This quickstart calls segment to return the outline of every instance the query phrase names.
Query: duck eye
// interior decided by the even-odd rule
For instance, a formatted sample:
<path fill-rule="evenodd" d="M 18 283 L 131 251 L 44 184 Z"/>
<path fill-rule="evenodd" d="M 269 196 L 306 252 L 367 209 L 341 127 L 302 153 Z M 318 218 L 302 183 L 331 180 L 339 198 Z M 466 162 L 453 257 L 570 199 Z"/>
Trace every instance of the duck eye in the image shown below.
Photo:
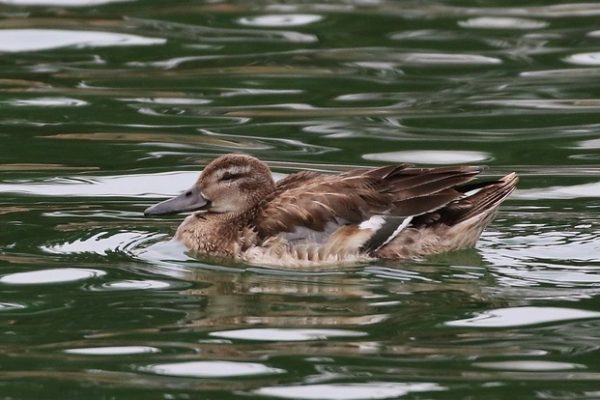
<path fill-rule="evenodd" d="M 219 181 L 229 181 L 237 179 L 243 176 L 245 174 L 239 173 L 235 173 L 225 172 L 221 178 L 220 177 Z"/>

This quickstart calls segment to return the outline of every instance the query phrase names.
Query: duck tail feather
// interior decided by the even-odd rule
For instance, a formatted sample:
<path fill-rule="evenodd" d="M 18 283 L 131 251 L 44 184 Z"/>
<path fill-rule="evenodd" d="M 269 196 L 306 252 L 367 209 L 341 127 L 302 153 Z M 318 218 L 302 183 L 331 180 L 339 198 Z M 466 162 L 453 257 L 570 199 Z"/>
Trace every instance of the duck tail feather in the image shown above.
<path fill-rule="evenodd" d="M 474 184 L 462 186 L 460 190 L 467 196 L 458 202 L 467 201 L 472 205 L 453 222 L 457 224 L 480 214 L 487 213 L 492 213 L 515 189 L 519 179 L 514 172 L 496 181 L 478 184 Z"/>

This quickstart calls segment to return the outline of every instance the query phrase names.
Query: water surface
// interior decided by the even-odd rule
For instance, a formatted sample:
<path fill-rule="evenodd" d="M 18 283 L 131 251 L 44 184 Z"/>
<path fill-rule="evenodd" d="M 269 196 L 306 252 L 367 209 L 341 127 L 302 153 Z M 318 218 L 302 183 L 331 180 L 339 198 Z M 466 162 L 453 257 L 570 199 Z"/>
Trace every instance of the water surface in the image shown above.
<path fill-rule="evenodd" d="M 0 325 L 0 397 L 19 399 L 149 399 L 234 398 L 327 399 L 548 399 L 597 398 L 600 375 L 600 235 L 600 31 L 597 24 L 600 8 L 597 3 L 433 1 L 259 2 L 116 0 L 0 0 Z M 145 207 L 189 187 L 208 160 L 228 152 L 246 152 L 268 161 L 278 177 L 302 169 L 333 171 L 352 166 L 406 162 L 432 166 L 456 163 L 486 164 L 490 178 L 517 170 L 521 184 L 474 249 L 408 262 L 387 262 L 305 271 L 219 264 L 190 257 L 180 245 L 169 241 L 180 218 L 146 219 L 141 215 Z"/>

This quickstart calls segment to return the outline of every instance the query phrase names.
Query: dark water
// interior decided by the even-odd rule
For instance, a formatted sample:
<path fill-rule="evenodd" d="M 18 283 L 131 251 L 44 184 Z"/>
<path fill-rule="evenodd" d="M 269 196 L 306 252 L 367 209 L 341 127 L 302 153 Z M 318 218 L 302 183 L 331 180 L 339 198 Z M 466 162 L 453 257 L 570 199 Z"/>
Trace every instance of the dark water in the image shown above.
<path fill-rule="evenodd" d="M 223 399 L 227 398 L 360 399 L 579 399 L 600 397 L 600 35 L 599 3 L 440 1 L 163 1 L 0 0 L 0 399 Z M 143 219 L 142 209 L 189 186 L 208 159 L 234 150 L 265 158 L 280 175 L 304 168 L 333 170 L 342 165 L 381 165 L 388 162 L 487 164 L 490 177 L 517 170 L 522 183 L 475 249 L 406 263 L 382 263 L 306 272 L 253 267 L 234 268 L 199 262 L 168 241 L 179 219 Z"/>

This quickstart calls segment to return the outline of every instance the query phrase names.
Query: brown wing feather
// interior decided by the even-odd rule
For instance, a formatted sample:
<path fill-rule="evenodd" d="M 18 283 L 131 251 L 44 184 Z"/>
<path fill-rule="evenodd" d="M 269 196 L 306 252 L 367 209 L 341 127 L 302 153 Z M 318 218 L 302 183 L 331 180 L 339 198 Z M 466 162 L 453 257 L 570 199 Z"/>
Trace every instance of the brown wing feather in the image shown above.
<path fill-rule="evenodd" d="M 432 212 L 444 207 L 449 203 L 461 197 L 463 195 L 453 189 L 449 189 L 425 196 L 420 196 L 394 202 L 395 208 L 393 214 L 404 217 L 411 216 L 415 216 Z"/>
<path fill-rule="evenodd" d="M 478 215 L 489 214 L 493 213 L 504 200 L 515 190 L 518 179 L 517 174 L 512 173 L 496 181 L 480 182 L 456 188 L 462 192 L 479 189 L 477 193 L 452 202 L 444 207 L 433 212 L 425 214 L 413 220 L 413 225 L 418 227 L 435 225 L 437 223 L 442 223 L 447 226 L 453 226 L 474 217 Z"/>
<path fill-rule="evenodd" d="M 473 216 L 484 213 L 488 211 L 496 208 L 514 191 L 518 182 L 518 177 L 514 172 L 497 181 L 488 183 L 477 193 L 467 198 L 467 199 L 472 206 L 454 221 L 455 224 L 473 217 Z"/>
<path fill-rule="evenodd" d="M 395 207 L 393 214 L 401 216 L 413 216 L 431 212 L 441 208 L 445 206 L 449 203 L 463 197 L 463 193 L 455 188 L 472 180 L 481 170 L 476 167 L 455 167 L 454 169 L 446 168 L 441 168 L 426 170 L 417 170 L 418 174 L 396 182 L 392 187 L 391 191 L 395 199 L 393 203 Z"/>
<path fill-rule="evenodd" d="M 282 192 L 288 189 L 291 189 L 298 186 L 315 179 L 317 177 L 323 175 L 319 173 L 314 171 L 303 171 L 288 175 L 277 182 L 276 187 L 276 192 Z"/>
<path fill-rule="evenodd" d="M 388 213 L 401 216 L 418 215 L 434 211 L 465 195 L 454 188 L 471 180 L 481 169 L 473 167 L 453 167 L 426 169 L 412 168 L 406 165 L 391 165 L 378 168 L 355 169 L 338 175 L 327 175 L 314 172 L 302 172 L 290 175 L 279 182 L 274 193 L 264 200 L 257 211 L 256 226 L 259 236 L 265 238 L 281 232 L 291 232 L 300 226 L 321 232 L 331 221 L 337 224 L 360 223 L 373 215 Z"/>
<path fill-rule="evenodd" d="M 390 194 L 378 190 L 383 180 L 374 170 L 353 170 L 339 175 L 329 175 L 315 174 L 300 176 L 292 175 L 278 185 L 275 192 L 262 203 L 256 219 L 256 227 L 260 237 L 267 237 L 282 232 L 291 232 L 299 225 L 313 230 L 322 231 L 329 222 L 335 222 L 341 225 L 348 223 L 358 223 L 374 213 L 382 213 L 391 207 L 392 198 Z"/>

